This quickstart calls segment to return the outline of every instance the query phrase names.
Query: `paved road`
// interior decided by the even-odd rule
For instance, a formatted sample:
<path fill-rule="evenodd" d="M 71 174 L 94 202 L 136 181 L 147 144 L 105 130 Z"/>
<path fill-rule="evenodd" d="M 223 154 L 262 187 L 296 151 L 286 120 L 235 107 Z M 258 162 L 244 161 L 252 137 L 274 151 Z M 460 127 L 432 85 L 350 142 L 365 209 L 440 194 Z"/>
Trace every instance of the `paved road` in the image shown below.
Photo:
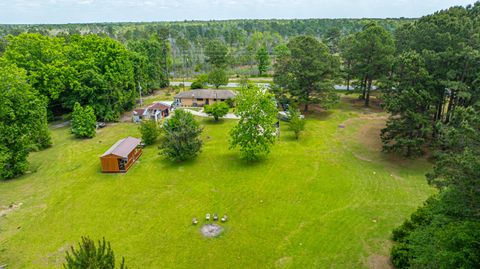
<path fill-rule="evenodd" d="M 222 87 L 232 88 L 236 88 L 240 87 L 240 83 L 229 83 L 225 86 Z M 347 90 L 347 86 L 345 85 L 335 85 L 335 89 L 338 90 L 345 91 Z M 184 82 L 178 81 L 173 81 L 169 83 L 172 86 L 179 86 Z M 270 87 L 270 83 L 256 83 L 258 86 L 263 87 Z M 187 87 L 190 87 L 192 83 L 193 82 L 186 82 L 183 84 Z M 376 86 L 372 86 L 373 90 L 376 90 Z M 350 90 L 353 90 L 353 88 L 351 85 Z M 213 84 L 208 86 L 212 86 L 213 88 Z"/>

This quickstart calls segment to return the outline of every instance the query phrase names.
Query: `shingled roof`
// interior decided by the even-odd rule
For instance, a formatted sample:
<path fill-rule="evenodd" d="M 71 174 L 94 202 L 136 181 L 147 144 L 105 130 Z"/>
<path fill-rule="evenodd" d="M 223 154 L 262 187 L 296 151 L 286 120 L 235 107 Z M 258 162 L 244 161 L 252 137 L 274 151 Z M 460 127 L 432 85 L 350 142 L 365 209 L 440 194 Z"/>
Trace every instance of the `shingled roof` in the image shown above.
<path fill-rule="evenodd" d="M 120 157 L 127 158 L 130 152 L 138 146 L 141 142 L 141 140 L 133 137 L 128 137 L 118 141 L 100 157 L 103 157 L 109 155 L 115 155 Z"/>
<path fill-rule="evenodd" d="M 211 99 L 224 99 L 235 98 L 236 94 L 234 91 L 228 90 L 223 90 L 203 89 L 199 89 L 197 90 L 193 90 L 182 92 L 181 92 L 175 96 L 175 98 L 182 99 L 182 98 Z"/>

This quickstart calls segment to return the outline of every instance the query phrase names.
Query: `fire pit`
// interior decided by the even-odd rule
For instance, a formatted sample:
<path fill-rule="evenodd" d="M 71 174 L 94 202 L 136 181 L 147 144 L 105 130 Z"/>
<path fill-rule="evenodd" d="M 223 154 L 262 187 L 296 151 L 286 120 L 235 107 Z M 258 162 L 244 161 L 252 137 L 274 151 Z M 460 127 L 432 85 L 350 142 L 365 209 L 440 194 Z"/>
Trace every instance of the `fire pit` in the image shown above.
<path fill-rule="evenodd" d="M 218 225 L 214 224 L 205 224 L 201 229 L 201 233 L 206 237 L 216 237 L 220 235 L 223 231 L 223 228 Z"/>

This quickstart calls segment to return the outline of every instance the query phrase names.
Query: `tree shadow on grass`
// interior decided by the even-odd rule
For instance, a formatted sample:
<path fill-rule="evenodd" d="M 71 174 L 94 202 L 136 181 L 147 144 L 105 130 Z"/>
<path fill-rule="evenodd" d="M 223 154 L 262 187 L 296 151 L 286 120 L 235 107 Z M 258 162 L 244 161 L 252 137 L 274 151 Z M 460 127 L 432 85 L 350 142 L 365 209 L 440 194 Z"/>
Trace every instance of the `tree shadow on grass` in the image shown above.
<path fill-rule="evenodd" d="M 234 166 L 238 168 L 248 169 L 249 168 L 254 168 L 262 166 L 268 163 L 269 161 L 269 155 L 260 157 L 258 160 L 247 160 L 243 159 L 238 151 L 232 152 L 234 151 L 223 154 L 223 159 L 231 160 L 227 164 L 230 165 Z"/>
<path fill-rule="evenodd" d="M 170 160 L 164 157 L 159 158 L 159 161 L 162 162 L 162 169 L 171 170 L 177 170 L 180 168 L 187 168 L 195 166 L 197 162 L 197 158 L 199 158 L 199 156 L 198 156 L 195 158 L 183 161 L 176 161 Z"/>

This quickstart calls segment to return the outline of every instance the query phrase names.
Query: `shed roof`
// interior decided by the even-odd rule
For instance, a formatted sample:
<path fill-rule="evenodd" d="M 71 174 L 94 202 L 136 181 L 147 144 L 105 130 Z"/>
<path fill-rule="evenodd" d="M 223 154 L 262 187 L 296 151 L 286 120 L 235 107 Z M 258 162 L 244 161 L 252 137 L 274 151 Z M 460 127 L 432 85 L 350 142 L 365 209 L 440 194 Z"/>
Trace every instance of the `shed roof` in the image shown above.
<path fill-rule="evenodd" d="M 235 98 L 236 94 L 234 91 L 230 90 L 223 90 L 203 89 L 199 89 L 197 90 L 193 90 L 182 92 L 181 92 L 174 97 L 179 99 L 186 98 L 192 98 L 211 99 L 224 99 Z"/>
<path fill-rule="evenodd" d="M 138 146 L 141 142 L 141 140 L 137 138 L 132 137 L 128 137 L 118 141 L 100 157 L 103 157 L 109 155 L 115 155 L 120 157 L 127 158 L 130 152 Z"/>

